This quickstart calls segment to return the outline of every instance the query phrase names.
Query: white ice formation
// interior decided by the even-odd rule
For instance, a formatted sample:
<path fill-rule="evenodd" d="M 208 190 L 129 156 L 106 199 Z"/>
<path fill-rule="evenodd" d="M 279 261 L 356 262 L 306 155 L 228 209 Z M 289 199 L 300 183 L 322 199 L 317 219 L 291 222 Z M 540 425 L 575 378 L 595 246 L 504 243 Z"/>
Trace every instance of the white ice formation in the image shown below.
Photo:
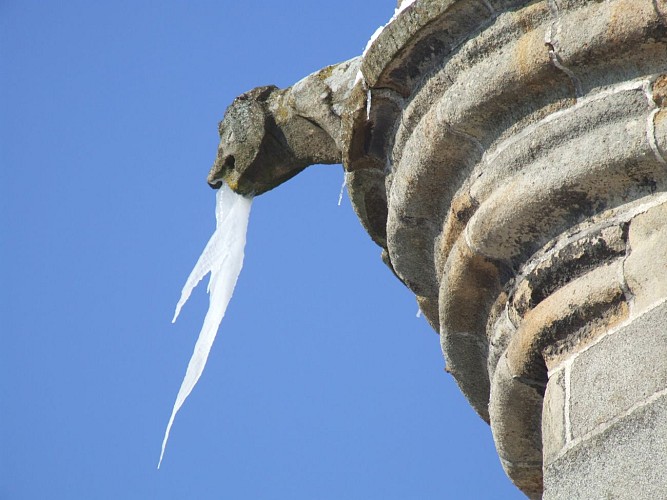
<path fill-rule="evenodd" d="M 339 194 L 338 201 L 338 206 L 341 206 L 342 201 L 345 189 L 347 186 L 348 176 L 348 172 L 344 172 L 343 182 L 342 183 Z"/>
<path fill-rule="evenodd" d="M 247 228 L 252 199 L 234 193 L 224 182 L 216 195 L 216 229 L 195 265 L 184 286 L 176 308 L 172 323 L 176 321 L 182 307 L 188 299 L 192 291 L 206 274 L 211 273 L 207 290 L 209 294 L 209 307 L 206 315 L 183 381 L 179 390 L 165 433 L 158 465 L 158 470 L 162 461 L 169 435 L 175 416 L 198 381 L 204 369 L 210 350 L 227 307 L 232 295 L 243 264 Z"/>

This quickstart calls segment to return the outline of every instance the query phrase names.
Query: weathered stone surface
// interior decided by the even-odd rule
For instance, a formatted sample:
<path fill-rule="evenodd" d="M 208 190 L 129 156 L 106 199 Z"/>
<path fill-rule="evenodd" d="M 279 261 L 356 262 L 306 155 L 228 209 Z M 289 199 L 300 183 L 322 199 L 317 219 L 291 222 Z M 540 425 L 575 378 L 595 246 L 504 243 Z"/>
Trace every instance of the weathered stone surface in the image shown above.
<path fill-rule="evenodd" d="M 637 310 L 642 310 L 659 300 L 667 297 L 667 202 L 649 210 L 633 219 L 630 225 L 629 237 L 630 253 L 625 263 L 624 270 L 626 280 L 629 287 L 634 296 L 634 304 Z"/>
<path fill-rule="evenodd" d="M 386 249 L 387 204 L 384 173 L 376 169 L 360 169 L 346 173 L 345 181 L 350 199 L 353 207 L 363 226 L 375 243 Z"/>
<path fill-rule="evenodd" d="M 602 266 L 574 280 L 548 297 L 527 314 L 507 348 L 508 362 L 513 375 L 537 384 L 541 383 L 546 384 L 547 368 L 551 368 L 573 353 L 587 345 L 613 325 L 619 323 L 627 316 L 628 310 L 624 297 L 622 286 L 619 280 L 622 262 L 618 260 L 612 264 Z"/>
<path fill-rule="evenodd" d="M 484 421 L 489 422 L 488 408 L 490 387 L 488 375 L 486 371 L 486 361 L 488 345 L 483 337 L 466 332 L 451 332 L 444 329 L 440 335 L 440 342 L 447 370 L 455 379 L 459 387 L 472 407 Z"/>
<path fill-rule="evenodd" d="M 567 411 L 566 405 L 565 388 L 565 374 L 563 368 L 550 376 L 549 381 L 544 397 L 544 402 L 542 414 L 542 426 L 543 460 L 545 465 L 550 464 L 561 450 L 565 444 L 566 440 L 565 411 Z"/>
<path fill-rule="evenodd" d="M 424 314 L 429 323 L 436 333 L 439 333 L 440 329 L 439 318 L 439 310 L 438 297 L 427 297 L 417 296 L 417 301 L 419 306 L 419 310 Z"/>
<path fill-rule="evenodd" d="M 473 251 L 465 242 L 465 238 L 461 237 L 450 254 L 441 279 L 440 302 L 441 329 L 454 332 L 469 332 L 485 338 L 486 332 L 487 317 L 497 297 L 501 293 L 504 280 L 504 270 L 491 260 Z"/>
<path fill-rule="evenodd" d="M 459 1 L 455 0 L 421 0 L 413 4 L 395 21 L 385 28 L 370 47 L 363 62 L 362 70 L 369 87 L 390 88 L 404 95 L 409 95 L 416 84 L 433 63 L 433 54 L 447 52 L 459 44 L 491 17 L 491 12 L 482 0 Z"/>
<path fill-rule="evenodd" d="M 531 497 L 539 496 L 542 485 L 542 454 L 541 423 L 542 391 L 538 388 L 525 384 L 512 375 L 507 359 L 504 355 L 497 364 L 491 387 L 491 394 L 489 406 L 489 414 L 496 448 L 506 472 L 512 479 L 515 484 Z"/>
<path fill-rule="evenodd" d="M 513 336 L 516 332 L 516 328 L 514 324 L 507 313 L 507 305 L 505 301 L 504 306 L 498 317 L 487 326 L 487 330 L 490 334 L 488 339 L 489 345 L 489 349 L 487 363 L 487 368 L 491 381 L 493 378 L 497 364 L 500 358 L 505 352 Z"/>
<path fill-rule="evenodd" d="M 617 332 L 604 338 L 578 356 L 574 361 L 571 368 L 570 406 L 569 411 L 573 438 L 578 438 L 616 417 L 660 390 L 667 389 L 667 351 L 667 302 L 645 313 Z"/>
<path fill-rule="evenodd" d="M 448 368 L 473 407 L 488 422 L 489 378 L 487 370 L 488 341 L 486 335 L 486 326 L 488 314 L 502 289 L 503 273 L 494 262 L 473 252 L 467 245 L 463 237 L 458 240 L 451 253 L 443 274 L 440 295 L 440 325 L 441 345 Z"/>
<path fill-rule="evenodd" d="M 579 1 L 557 2 L 559 8 L 556 41 L 557 52 L 563 66 L 568 68 L 577 77 L 583 94 L 618 81 L 626 81 L 655 72 L 656 64 L 667 65 L 667 47 L 664 42 L 665 36 L 664 25 L 654 6 L 655 2 L 631 0 L 618 0 L 607 2 Z M 585 25 L 586 29 L 580 29 Z"/>
<path fill-rule="evenodd" d="M 539 464 L 514 464 L 505 461 L 501 458 L 501 464 L 508 475 L 527 497 L 532 500 L 537 500 L 542 499 L 543 483 L 541 474 L 536 474 L 536 468 L 539 468 Z"/>
<path fill-rule="evenodd" d="M 545 467 L 543 500 L 589 500 L 593 498 L 623 500 L 652 500 L 664 498 L 667 491 L 667 410 L 667 395 L 663 395 L 617 421 L 604 431 L 577 444 L 565 455 Z"/>
<path fill-rule="evenodd" d="M 570 242 L 566 242 L 536 262 L 534 266 L 530 266 L 515 289 L 512 301 L 512 309 L 517 319 L 522 318 L 539 303 L 572 280 L 601 265 L 608 264 L 626 254 L 626 225 L 623 221 L 618 224 L 602 228 L 590 232 Z"/>
<path fill-rule="evenodd" d="M 650 109 L 640 88 L 612 95 L 607 98 L 581 105 L 574 111 L 555 117 L 524 138 L 517 139 L 508 153 L 517 155 L 497 178 L 498 184 L 489 184 L 481 177 L 477 189 L 474 184 L 471 193 L 478 201 L 489 193 L 469 222 L 469 233 L 472 242 L 482 253 L 500 260 L 512 262 L 515 269 L 548 241 L 568 228 L 601 211 L 625 203 L 628 199 L 651 194 L 659 186 L 664 189 L 667 178 L 667 171 L 655 158 L 648 142 L 646 124 Z M 516 164 L 524 146 L 532 150 L 533 162 Z M 502 160 L 496 156 L 494 164 Z"/>

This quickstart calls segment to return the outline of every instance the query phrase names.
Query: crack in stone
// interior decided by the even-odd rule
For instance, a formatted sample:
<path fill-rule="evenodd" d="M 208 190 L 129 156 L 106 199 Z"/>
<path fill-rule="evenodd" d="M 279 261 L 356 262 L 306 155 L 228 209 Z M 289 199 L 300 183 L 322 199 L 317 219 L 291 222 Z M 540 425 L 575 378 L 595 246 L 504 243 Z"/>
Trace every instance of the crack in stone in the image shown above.
<path fill-rule="evenodd" d="M 557 38 L 560 31 L 560 11 L 556 0 L 548 0 L 547 4 L 554 20 L 546 31 L 545 36 L 545 44 L 548 49 L 549 59 L 555 67 L 566 74 L 570 79 L 575 89 L 575 95 L 577 100 L 583 96 L 583 89 L 581 81 L 571 69 L 564 65 L 557 51 L 556 46 L 558 45 Z M 555 27 L 555 36 L 554 34 Z"/>

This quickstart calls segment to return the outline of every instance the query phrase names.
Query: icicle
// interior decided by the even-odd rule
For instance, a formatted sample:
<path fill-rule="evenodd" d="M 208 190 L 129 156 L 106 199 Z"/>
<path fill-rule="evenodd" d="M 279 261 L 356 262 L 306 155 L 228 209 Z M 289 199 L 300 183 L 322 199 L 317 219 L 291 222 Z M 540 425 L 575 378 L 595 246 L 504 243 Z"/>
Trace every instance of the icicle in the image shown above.
<path fill-rule="evenodd" d="M 342 201 L 345 189 L 347 184 L 348 172 L 344 172 L 344 176 L 342 184 L 340 190 L 338 201 L 338 206 L 341 206 Z"/>
<path fill-rule="evenodd" d="M 235 193 L 224 182 L 216 196 L 216 229 L 203 251 L 185 284 L 172 321 L 175 321 L 193 289 L 207 273 L 211 273 L 208 289 L 209 293 L 209 307 L 192 356 L 189 362 L 185 376 L 178 393 L 165 433 L 158 465 L 159 470 L 163 458 L 170 431 L 176 414 L 198 381 L 204 369 L 210 350 L 231 297 L 243 264 L 247 227 L 252 200 Z"/>
<path fill-rule="evenodd" d="M 418 308 L 418 310 L 416 314 L 416 317 L 419 318 L 423 315 L 422 314 L 421 308 Z"/>
<path fill-rule="evenodd" d="M 366 114 L 367 120 L 371 121 L 370 120 L 370 114 L 371 110 L 372 96 L 371 89 L 368 89 L 367 92 Z"/>

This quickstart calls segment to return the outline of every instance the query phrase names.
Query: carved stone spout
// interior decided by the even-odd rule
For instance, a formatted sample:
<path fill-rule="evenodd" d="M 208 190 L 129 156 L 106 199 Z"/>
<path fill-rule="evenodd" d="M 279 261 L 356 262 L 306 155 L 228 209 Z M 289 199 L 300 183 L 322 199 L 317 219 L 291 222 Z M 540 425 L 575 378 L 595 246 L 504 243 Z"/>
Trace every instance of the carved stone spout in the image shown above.
<path fill-rule="evenodd" d="M 236 98 L 219 124 L 220 143 L 216 160 L 208 176 L 208 183 L 216 189 L 224 179 L 235 191 L 245 195 L 259 195 L 279 185 L 312 164 L 341 164 L 342 158 L 343 140 L 341 136 L 341 123 L 346 104 L 352 90 L 359 65 L 359 58 L 327 67 L 305 78 L 291 87 L 281 90 L 274 86 L 258 87 Z"/>

